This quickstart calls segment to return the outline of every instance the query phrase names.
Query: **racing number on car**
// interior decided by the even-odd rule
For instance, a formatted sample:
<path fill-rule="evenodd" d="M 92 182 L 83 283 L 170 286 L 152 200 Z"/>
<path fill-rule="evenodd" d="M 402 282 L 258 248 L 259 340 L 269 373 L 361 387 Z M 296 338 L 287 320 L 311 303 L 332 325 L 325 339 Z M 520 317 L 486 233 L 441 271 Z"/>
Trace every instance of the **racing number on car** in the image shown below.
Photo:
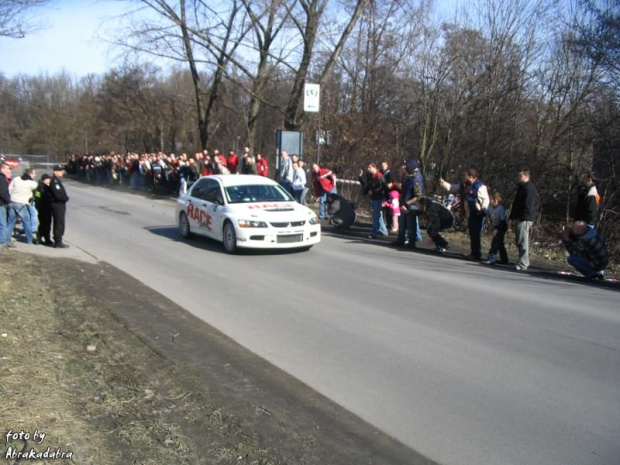
<path fill-rule="evenodd" d="M 212 230 L 212 216 L 199 208 L 194 206 L 190 201 L 187 206 L 187 215 L 194 220 L 197 221 L 200 228 L 204 228 L 210 231 Z"/>

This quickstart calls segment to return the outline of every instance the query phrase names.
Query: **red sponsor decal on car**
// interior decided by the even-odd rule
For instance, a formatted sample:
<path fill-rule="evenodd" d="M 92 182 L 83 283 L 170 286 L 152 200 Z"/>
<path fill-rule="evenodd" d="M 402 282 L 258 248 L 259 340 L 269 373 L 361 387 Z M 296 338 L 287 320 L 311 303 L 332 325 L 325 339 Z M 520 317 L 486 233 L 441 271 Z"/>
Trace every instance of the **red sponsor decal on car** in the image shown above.
<path fill-rule="evenodd" d="M 274 204 L 260 204 L 250 205 L 249 204 L 248 209 L 288 209 L 293 208 L 291 204 L 272 203 Z"/>
<path fill-rule="evenodd" d="M 190 200 L 187 206 L 187 216 L 198 222 L 199 227 L 204 228 L 208 230 L 212 230 L 212 216 L 201 209 L 193 205 Z"/>

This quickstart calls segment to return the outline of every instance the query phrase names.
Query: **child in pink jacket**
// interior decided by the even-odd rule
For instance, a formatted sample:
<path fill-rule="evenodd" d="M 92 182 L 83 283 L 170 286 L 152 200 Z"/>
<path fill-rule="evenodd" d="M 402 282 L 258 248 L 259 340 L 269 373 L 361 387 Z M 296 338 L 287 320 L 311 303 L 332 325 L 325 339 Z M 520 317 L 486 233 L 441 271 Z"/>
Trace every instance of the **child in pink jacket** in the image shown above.
<path fill-rule="evenodd" d="M 387 208 L 392 217 L 391 228 L 391 232 L 398 232 L 399 224 L 399 218 L 401 213 L 400 204 L 400 197 L 401 193 L 397 183 L 393 181 L 388 184 L 388 189 Z"/>

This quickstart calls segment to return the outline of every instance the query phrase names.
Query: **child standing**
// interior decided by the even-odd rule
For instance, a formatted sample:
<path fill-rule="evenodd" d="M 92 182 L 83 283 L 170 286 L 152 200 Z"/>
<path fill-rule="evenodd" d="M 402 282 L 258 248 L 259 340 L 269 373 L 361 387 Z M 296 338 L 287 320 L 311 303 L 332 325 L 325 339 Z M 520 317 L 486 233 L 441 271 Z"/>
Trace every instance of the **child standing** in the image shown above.
<path fill-rule="evenodd" d="M 492 240 L 491 247 L 488 253 L 488 259 L 482 263 L 489 265 L 495 264 L 498 251 L 501 259 L 500 264 L 508 264 L 508 257 L 504 242 L 505 236 L 508 228 L 507 224 L 505 207 L 504 207 L 501 193 L 496 191 L 493 196 L 490 202 L 490 205 L 487 210 L 487 214 L 494 228 L 494 235 Z"/>
<path fill-rule="evenodd" d="M 399 226 L 399 218 L 401 213 L 400 204 L 400 198 L 401 192 L 398 185 L 395 181 L 391 181 L 388 185 L 388 192 L 386 209 L 389 213 L 391 217 L 391 232 L 397 233 Z"/>

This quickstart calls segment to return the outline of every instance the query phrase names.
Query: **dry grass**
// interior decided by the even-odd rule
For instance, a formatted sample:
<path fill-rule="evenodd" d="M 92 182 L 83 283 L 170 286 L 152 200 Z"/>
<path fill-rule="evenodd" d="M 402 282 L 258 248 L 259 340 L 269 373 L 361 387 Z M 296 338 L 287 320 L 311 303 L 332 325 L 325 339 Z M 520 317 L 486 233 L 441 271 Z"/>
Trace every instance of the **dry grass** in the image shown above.
<path fill-rule="evenodd" d="M 40 463 L 100 465 L 127 463 L 152 464 L 280 463 L 269 459 L 269 451 L 259 447 L 255 434 L 243 430 L 242 422 L 222 406 L 211 405 L 200 388 L 187 381 L 174 365 L 163 359 L 113 318 L 103 298 L 88 294 L 81 286 L 88 287 L 70 274 L 57 273 L 52 277 L 44 259 L 11 251 L 0 251 L 0 318 L 2 322 L 0 338 L 0 423 L 4 430 L 42 432 L 48 435 L 40 446 L 30 441 L 26 450 L 44 451 L 47 447 L 73 453 L 73 460 L 26 461 L 33 464 Z M 198 444 L 188 436 L 188 425 L 199 428 L 205 435 L 205 444 Z M 2 458 L 10 446 L 22 451 L 24 442 L 3 440 Z"/>
<path fill-rule="evenodd" d="M 47 435 L 41 445 L 30 442 L 28 450 L 33 447 L 38 451 L 44 451 L 48 446 L 53 450 L 59 448 L 64 452 L 73 452 L 74 459 L 80 457 L 77 462 L 86 464 L 106 461 L 109 455 L 104 449 L 91 446 L 104 441 L 99 433 L 95 431 L 76 413 L 72 403 L 71 388 L 76 382 L 76 373 L 67 367 L 72 359 L 81 356 L 76 347 L 68 346 L 57 332 L 56 307 L 45 276 L 41 276 L 35 258 L 4 251 L 0 268 L 0 317 L 2 321 L 0 344 L 0 406 L 0 424 L 7 430 L 33 432 L 37 430 Z M 3 436 L 2 458 L 9 446 L 22 450 L 24 441 L 7 441 Z M 77 463 L 69 460 L 55 460 L 54 463 Z M 31 460 L 27 463 L 43 463 Z"/>

